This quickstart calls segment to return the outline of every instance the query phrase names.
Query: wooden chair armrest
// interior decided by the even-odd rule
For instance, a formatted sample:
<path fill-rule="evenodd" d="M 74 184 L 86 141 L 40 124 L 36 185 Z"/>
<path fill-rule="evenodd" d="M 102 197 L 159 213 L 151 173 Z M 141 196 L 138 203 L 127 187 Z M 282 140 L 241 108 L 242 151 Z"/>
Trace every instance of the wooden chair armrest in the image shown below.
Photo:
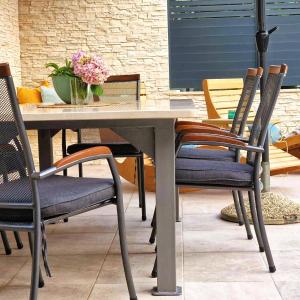
<path fill-rule="evenodd" d="M 213 128 L 209 127 L 200 127 L 193 125 L 191 126 L 183 126 L 182 130 L 180 132 L 181 134 L 196 133 L 209 134 L 213 134 L 227 136 L 234 138 L 238 138 L 236 137 L 238 136 L 230 132 L 220 129 Z"/>
<path fill-rule="evenodd" d="M 247 144 L 239 140 L 237 140 L 233 138 L 225 136 L 209 134 L 195 134 L 191 133 L 184 135 L 181 139 L 181 143 L 198 142 L 216 142 L 229 144 L 241 146 L 246 148 Z"/>
<path fill-rule="evenodd" d="M 65 157 L 54 163 L 54 165 L 56 168 L 60 168 L 71 163 L 87 158 L 102 155 L 112 155 L 111 151 L 108 147 L 102 146 L 96 146 L 98 147 L 93 147 L 88 149 L 82 150 L 70 155 Z"/>

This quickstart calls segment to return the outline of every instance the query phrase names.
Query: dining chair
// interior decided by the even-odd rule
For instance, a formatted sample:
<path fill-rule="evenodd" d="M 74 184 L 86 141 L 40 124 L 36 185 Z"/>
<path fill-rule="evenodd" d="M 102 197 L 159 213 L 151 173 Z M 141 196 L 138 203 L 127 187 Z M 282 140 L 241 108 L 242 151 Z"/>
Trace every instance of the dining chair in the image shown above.
<path fill-rule="evenodd" d="M 5 135 L 9 142 L 10 147 L 13 147 L 15 151 L 7 150 L 0 161 L 0 169 L 6 169 L 10 164 L 12 159 L 19 165 L 24 167 L 8 174 L 7 181 L 0 179 L 0 230 L 13 231 L 28 231 L 32 260 L 30 300 L 36 300 L 38 295 L 38 287 L 42 287 L 44 283 L 40 267 L 40 253 L 42 253 L 46 274 L 51 277 L 50 270 L 47 259 L 47 242 L 45 230 L 45 225 L 101 207 L 112 204 L 116 205 L 122 258 L 130 299 L 137 299 L 136 295 L 129 262 L 126 238 L 123 200 L 121 184 L 112 154 L 108 147 L 96 147 L 83 150 L 61 159 L 48 169 L 38 172 L 35 169 L 29 143 L 21 113 L 18 104 L 9 65 L 0 63 L 0 135 Z M 64 170 L 78 164 L 99 159 L 107 160 L 111 173 L 111 178 L 83 178 L 56 175 Z"/>
<path fill-rule="evenodd" d="M 264 145 L 269 124 L 280 90 L 283 80 L 287 72 L 287 65 L 270 66 L 268 75 L 261 102 L 257 111 L 249 137 L 248 143 L 231 137 L 217 134 L 195 133 L 187 133 L 181 137 L 176 153 L 179 153 L 182 146 L 191 144 L 196 145 L 219 146 L 232 149 L 243 150 L 247 152 L 247 159 L 246 163 L 242 163 L 235 161 L 223 161 L 204 159 L 192 159 L 176 157 L 176 186 L 201 187 L 207 189 L 215 189 L 243 191 L 248 191 L 251 214 L 259 246 L 261 252 L 265 251 L 270 272 L 272 273 L 276 271 L 265 228 L 264 223 L 261 205 L 261 185 L 260 181 L 262 153 L 264 152 Z M 156 261 L 154 267 L 152 274 L 156 276 Z"/>
<path fill-rule="evenodd" d="M 177 146 L 182 136 L 187 133 L 197 133 L 220 134 L 245 140 L 244 133 L 249 113 L 253 103 L 260 79 L 263 73 L 263 69 L 261 67 L 257 68 L 249 68 L 246 74 L 243 87 L 233 121 L 232 126 L 230 130 L 226 130 L 213 125 L 191 121 L 176 121 L 175 128 L 177 134 L 175 143 Z M 177 154 L 177 157 L 192 159 L 208 159 L 230 161 L 239 161 L 240 158 L 239 153 L 236 149 L 206 149 L 194 147 L 182 147 Z M 241 192 L 236 191 L 232 191 L 233 199 L 239 222 L 239 226 L 245 224 L 248 239 L 252 239 L 252 235 L 250 226 L 243 201 L 243 196 Z M 153 227 L 149 241 L 152 245 L 155 241 L 156 231 L 156 211 L 154 211 L 152 223 Z M 179 221 L 179 190 L 176 188 L 176 220 Z"/>
<path fill-rule="evenodd" d="M 136 163 L 139 198 L 139 205 L 142 210 L 142 220 L 145 221 L 147 217 L 146 214 L 145 189 L 144 180 L 144 153 L 138 149 L 109 129 L 100 129 L 100 135 L 101 141 L 97 142 L 88 142 L 88 136 L 83 143 L 84 136 L 81 131 L 78 131 L 78 143 L 70 145 L 65 149 L 66 145 L 65 138 L 65 133 L 63 133 L 63 153 L 66 155 L 75 153 L 78 151 L 92 147 L 99 146 L 108 146 L 111 150 L 115 158 L 134 157 L 136 158 Z M 123 104 L 125 103 L 134 101 L 138 104 L 140 100 L 140 74 L 131 74 L 129 75 L 118 75 L 110 76 L 104 84 L 103 89 L 104 91 L 103 96 L 100 96 L 100 101 L 107 103 L 111 102 Z M 82 170 L 79 169 L 82 175 Z"/>

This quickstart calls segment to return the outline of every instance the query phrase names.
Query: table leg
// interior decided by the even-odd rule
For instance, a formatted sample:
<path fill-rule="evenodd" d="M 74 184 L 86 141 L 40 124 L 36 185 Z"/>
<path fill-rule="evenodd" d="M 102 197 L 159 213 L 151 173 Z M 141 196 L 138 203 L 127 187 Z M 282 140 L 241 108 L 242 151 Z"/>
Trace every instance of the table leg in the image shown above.
<path fill-rule="evenodd" d="M 39 156 L 40 170 L 43 170 L 51 166 L 52 166 L 53 160 L 53 156 L 52 137 L 53 135 L 51 129 L 39 129 L 38 132 L 38 136 Z"/>
<path fill-rule="evenodd" d="M 156 212 L 157 222 L 157 263 L 158 269 L 157 286 L 153 289 L 152 294 L 158 296 L 176 296 L 181 294 L 181 288 L 176 286 L 176 259 L 175 206 L 175 145 L 174 122 L 169 120 L 161 121 L 161 127 L 155 127 L 155 155 L 156 177 L 156 202 L 157 208 Z"/>

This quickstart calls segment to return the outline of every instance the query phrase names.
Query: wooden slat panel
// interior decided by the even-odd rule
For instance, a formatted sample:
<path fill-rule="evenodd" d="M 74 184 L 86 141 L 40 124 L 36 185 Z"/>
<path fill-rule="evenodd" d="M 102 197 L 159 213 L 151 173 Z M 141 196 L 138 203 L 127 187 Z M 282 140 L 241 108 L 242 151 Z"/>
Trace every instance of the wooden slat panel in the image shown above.
<path fill-rule="evenodd" d="M 213 96 L 216 97 L 221 96 L 221 97 L 226 95 L 229 96 L 240 96 L 242 91 L 242 89 L 238 89 L 234 90 L 230 89 L 228 90 L 219 90 L 221 91 L 215 90 L 213 90 L 209 93 Z"/>
<path fill-rule="evenodd" d="M 208 88 L 211 90 L 222 90 L 231 89 L 229 90 L 236 89 L 242 89 L 243 87 L 243 79 L 241 78 L 225 78 L 223 79 L 209 79 L 208 82 Z"/>

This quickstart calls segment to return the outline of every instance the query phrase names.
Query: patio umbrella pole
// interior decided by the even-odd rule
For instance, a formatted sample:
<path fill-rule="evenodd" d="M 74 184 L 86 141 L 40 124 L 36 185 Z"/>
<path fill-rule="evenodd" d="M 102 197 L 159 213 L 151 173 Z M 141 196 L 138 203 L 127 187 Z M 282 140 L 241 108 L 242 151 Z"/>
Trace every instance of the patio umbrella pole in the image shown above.
<path fill-rule="evenodd" d="M 266 70 L 266 56 L 268 50 L 269 38 L 271 33 L 272 33 L 279 28 L 275 27 L 268 31 L 266 29 L 266 23 L 265 0 L 257 0 L 256 3 L 258 32 L 256 34 L 256 40 L 257 48 L 259 59 L 259 66 Z M 263 184 L 263 192 L 270 192 L 270 172 L 269 149 L 269 141 L 268 132 L 265 144 L 265 150 L 263 154 L 262 163 L 262 168 L 263 170 L 261 179 Z M 266 76 L 267 72 L 265 71 L 261 77 L 260 86 L 260 97 L 262 102 L 262 95 L 266 80 Z"/>
<path fill-rule="evenodd" d="M 263 184 L 262 203 L 262 208 L 265 220 L 265 224 L 283 224 L 299 222 L 298 217 L 300 214 L 300 205 L 288 199 L 281 194 L 270 192 L 270 172 L 269 149 L 269 137 L 267 136 L 265 144 L 265 150 L 262 159 L 262 166 L 263 172 L 261 178 Z M 260 96 L 262 102 L 262 94 L 266 80 L 266 76 L 267 72 L 266 67 L 266 59 L 270 35 L 279 28 L 277 26 L 268 31 L 266 29 L 266 19 L 265 0 L 256 0 L 257 24 L 258 31 L 256 34 L 256 41 L 259 61 L 259 65 L 265 70 L 264 74 L 261 79 L 260 86 Z M 238 222 L 238 220 L 234 204 L 231 204 L 221 210 L 221 217 L 222 219 L 234 222 Z M 249 220 L 252 222 L 250 211 L 249 202 L 245 202 L 245 206 Z"/>

